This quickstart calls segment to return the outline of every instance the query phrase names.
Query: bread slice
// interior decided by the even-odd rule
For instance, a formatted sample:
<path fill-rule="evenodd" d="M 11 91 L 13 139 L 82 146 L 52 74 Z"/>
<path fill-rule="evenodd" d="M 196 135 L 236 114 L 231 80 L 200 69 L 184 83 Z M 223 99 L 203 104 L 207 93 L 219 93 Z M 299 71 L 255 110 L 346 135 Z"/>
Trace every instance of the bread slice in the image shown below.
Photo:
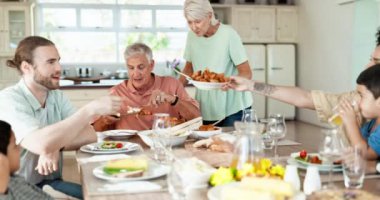
<path fill-rule="evenodd" d="M 104 172 L 110 175 L 114 175 L 122 173 L 126 174 L 124 176 L 128 175 L 130 178 L 130 176 L 134 176 L 135 174 L 139 174 L 142 172 L 146 171 L 148 167 L 148 162 L 146 158 L 140 157 L 132 157 L 123 159 L 117 160 L 115 160 L 109 161 L 103 169 Z M 134 173 L 131 172 L 136 172 Z"/>

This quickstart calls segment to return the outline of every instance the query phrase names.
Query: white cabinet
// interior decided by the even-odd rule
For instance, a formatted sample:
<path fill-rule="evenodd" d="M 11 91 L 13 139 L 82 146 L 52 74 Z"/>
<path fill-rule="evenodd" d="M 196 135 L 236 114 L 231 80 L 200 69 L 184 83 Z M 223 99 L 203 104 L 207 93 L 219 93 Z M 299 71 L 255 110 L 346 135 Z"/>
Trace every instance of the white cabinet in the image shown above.
<path fill-rule="evenodd" d="M 251 7 L 249 8 L 232 8 L 232 20 L 231 24 L 236 30 L 239 34 L 243 42 L 271 42 L 275 41 L 275 9 L 266 7 L 260 8 Z"/>
<path fill-rule="evenodd" d="M 253 79 L 262 82 L 275 85 L 288 86 L 295 86 L 295 45 L 275 44 L 271 44 L 269 45 L 245 45 L 250 65 L 253 72 Z M 288 119 L 295 119 L 295 107 L 257 94 L 253 94 L 254 100 L 253 106 L 256 110 L 259 118 L 264 118 L 274 113 L 282 113 Z"/>
<path fill-rule="evenodd" d="M 32 34 L 32 11 L 31 13 L 32 5 L 29 3 L 0 3 L 0 56 L 13 56 L 15 50 L 19 42 L 24 38 Z"/>
<path fill-rule="evenodd" d="M 230 5 L 230 7 L 213 6 L 217 17 L 222 19 L 222 22 L 229 24 L 237 31 L 244 43 L 296 43 L 298 35 L 298 16 L 297 7 L 293 6 L 278 6 L 236 5 Z"/>
<path fill-rule="evenodd" d="M 77 108 L 79 108 L 93 100 L 109 94 L 109 88 L 100 89 L 98 88 L 86 88 L 84 89 L 65 89 L 61 90 L 70 100 Z"/>

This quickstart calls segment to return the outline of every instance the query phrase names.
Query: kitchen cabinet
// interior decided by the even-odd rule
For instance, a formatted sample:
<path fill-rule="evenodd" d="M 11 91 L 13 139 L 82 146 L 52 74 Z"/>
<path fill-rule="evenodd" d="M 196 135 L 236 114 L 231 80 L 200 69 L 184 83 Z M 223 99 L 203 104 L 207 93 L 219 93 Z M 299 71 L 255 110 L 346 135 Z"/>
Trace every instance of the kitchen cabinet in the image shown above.
<path fill-rule="evenodd" d="M 87 88 L 85 89 L 64 89 L 62 90 L 64 94 L 68 97 L 75 107 L 79 108 L 83 106 L 93 100 L 99 98 L 103 96 L 108 95 L 109 91 L 109 89 L 107 88 Z"/>
<path fill-rule="evenodd" d="M 267 45 L 245 45 L 250 65 L 253 72 L 253 79 L 262 82 L 274 85 L 289 86 L 295 86 L 295 46 L 287 44 L 269 44 Z M 271 114 L 278 113 L 282 114 L 288 119 L 295 119 L 295 107 L 291 105 L 253 93 L 253 106 L 256 110 L 259 118 L 266 118 Z"/>
<path fill-rule="evenodd" d="M 214 11 L 217 19 L 220 19 L 223 23 L 231 25 L 238 33 L 244 43 L 296 43 L 298 35 L 298 16 L 297 7 L 293 6 L 269 6 L 247 5 L 217 5 L 213 4 Z"/>
<path fill-rule="evenodd" d="M 18 44 L 21 40 L 27 36 L 32 35 L 33 29 L 32 14 L 33 4 L 27 3 L 7 3 L 1 2 L 0 5 L 0 56 L 13 56 L 15 50 Z"/>

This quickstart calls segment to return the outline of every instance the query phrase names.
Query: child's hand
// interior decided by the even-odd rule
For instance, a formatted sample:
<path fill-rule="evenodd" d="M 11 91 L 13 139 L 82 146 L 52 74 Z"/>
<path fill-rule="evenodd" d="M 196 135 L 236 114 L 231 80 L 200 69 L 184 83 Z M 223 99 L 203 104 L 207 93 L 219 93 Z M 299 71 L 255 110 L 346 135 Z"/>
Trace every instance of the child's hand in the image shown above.
<path fill-rule="evenodd" d="M 339 108 L 339 113 L 342 118 L 344 125 L 347 126 L 355 124 L 357 124 L 355 109 L 354 108 L 348 100 L 344 100 L 340 103 Z"/>
<path fill-rule="evenodd" d="M 10 172 L 9 161 L 7 157 L 4 154 L 0 153 L 0 194 L 4 194 L 7 190 L 8 186 L 8 183 L 10 179 Z"/>

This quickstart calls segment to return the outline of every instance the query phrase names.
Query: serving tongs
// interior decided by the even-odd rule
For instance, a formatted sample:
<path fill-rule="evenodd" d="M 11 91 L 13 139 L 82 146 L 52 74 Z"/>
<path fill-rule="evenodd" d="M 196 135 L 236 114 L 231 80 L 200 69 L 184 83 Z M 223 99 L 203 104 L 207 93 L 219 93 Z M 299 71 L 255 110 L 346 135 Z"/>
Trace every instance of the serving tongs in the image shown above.
<path fill-rule="evenodd" d="M 182 72 L 177 68 L 180 63 L 180 60 L 178 59 L 174 59 L 172 63 L 170 63 L 169 67 L 170 65 L 170 69 L 171 68 L 177 73 L 185 77 L 189 82 L 193 81 L 193 79 L 188 75 Z"/>

